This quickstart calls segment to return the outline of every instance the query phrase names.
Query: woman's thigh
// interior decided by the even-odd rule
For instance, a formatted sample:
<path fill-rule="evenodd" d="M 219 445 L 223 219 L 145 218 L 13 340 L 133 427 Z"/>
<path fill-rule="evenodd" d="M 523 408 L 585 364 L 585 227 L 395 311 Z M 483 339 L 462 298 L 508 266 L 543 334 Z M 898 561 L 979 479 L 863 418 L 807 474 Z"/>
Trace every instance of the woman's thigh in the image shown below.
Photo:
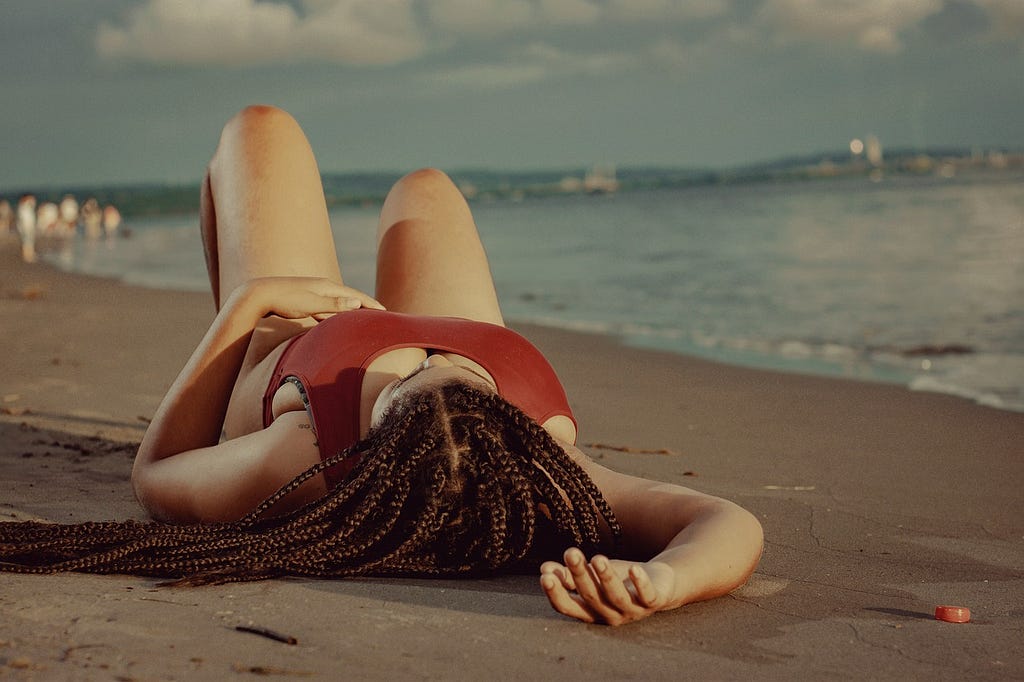
<path fill-rule="evenodd" d="M 455 316 L 499 324 L 503 322 L 487 258 L 468 206 L 460 191 L 442 171 L 423 169 L 404 176 L 391 190 L 382 209 L 378 234 L 376 297 L 388 310 L 424 315 Z"/>
<path fill-rule="evenodd" d="M 209 169 L 208 197 L 204 199 L 204 239 L 207 250 L 217 249 L 212 261 L 208 252 L 208 263 L 215 263 L 221 298 L 249 279 L 272 276 L 300 276 L 323 277 L 341 282 L 341 277 L 319 171 L 307 139 L 296 121 L 284 111 L 268 106 L 252 106 L 241 111 L 225 127 Z"/>

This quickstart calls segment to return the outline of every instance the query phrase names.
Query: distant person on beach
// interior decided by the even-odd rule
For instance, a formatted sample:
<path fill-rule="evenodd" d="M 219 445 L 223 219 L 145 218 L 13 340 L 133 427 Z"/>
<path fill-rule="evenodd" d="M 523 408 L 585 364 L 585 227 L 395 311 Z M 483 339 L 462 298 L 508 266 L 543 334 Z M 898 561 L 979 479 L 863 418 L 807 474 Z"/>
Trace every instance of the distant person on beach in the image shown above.
<path fill-rule="evenodd" d="M 35 244 L 36 232 L 36 197 L 30 194 L 24 194 L 18 200 L 16 224 L 21 244 L 22 257 L 25 262 L 34 262 L 36 258 Z"/>
<path fill-rule="evenodd" d="M 45 201 L 38 205 L 36 212 L 36 229 L 39 234 L 50 237 L 55 233 L 59 218 L 59 209 L 57 203 L 50 201 Z"/>
<path fill-rule="evenodd" d="M 89 197 L 83 204 L 81 210 L 81 218 L 83 226 L 83 230 L 86 235 L 99 235 L 102 228 L 103 212 L 97 200 L 93 197 Z"/>
<path fill-rule="evenodd" d="M 121 223 L 122 219 L 121 213 L 115 205 L 108 204 L 103 208 L 102 215 L 102 221 L 104 233 L 107 238 L 113 237 L 116 233 Z"/>
<path fill-rule="evenodd" d="M 143 508 L 166 524 L 94 523 L 42 543 L 38 525 L 30 536 L 53 555 L 23 557 L 24 564 L 107 573 L 136 573 L 171 577 L 186 585 L 284 576 L 484 576 L 499 570 L 539 571 L 541 588 L 556 611 L 581 621 L 620 624 L 726 593 L 745 582 L 761 557 L 762 533 L 758 520 L 735 504 L 679 486 L 616 473 L 596 463 L 574 445 L 578 427 L 555 371 L 533 345 L 505 327 L 484 251 L 466 200 L 447 176 L 432 168 L 416 171 L 396 182 L 380 210 L 375 297 L 343 284 L 317 165 L 303 133 L 291 115 L 269 106 L 245 108 L 226 125 L 204 181 L 201 202 L 202 234 L 217 316 L 155 413 L 136 457 L 131 483 Z M 0 524 L 0 546 L 17 547 L 16 524 Z"/>
<path fill-rule="evenodd" d="M 59 219 L 57 229 L 59 236 L 71 236 L 76 232 L 80 213 L 80 205 L 73 195 L 67 194 L 62 199 L 58 206 L 59 210 Z"/>

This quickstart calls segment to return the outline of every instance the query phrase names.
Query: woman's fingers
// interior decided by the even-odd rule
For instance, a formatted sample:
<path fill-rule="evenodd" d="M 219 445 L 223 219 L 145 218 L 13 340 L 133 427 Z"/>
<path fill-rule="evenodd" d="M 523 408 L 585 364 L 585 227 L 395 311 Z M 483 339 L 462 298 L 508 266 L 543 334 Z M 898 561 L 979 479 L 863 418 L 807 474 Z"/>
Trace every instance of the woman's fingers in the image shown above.
<path fill-rule="evenodd" d="M 596 621 L 595 617 L 580 604 L 569 592 L 555 574 L 549 573 L 541 576 L 540 581 L 541 586 L 554 609 L 564 615 L 590 624 Z"/>
<path fill-rule="evenodd" d="M 623 580 L 613 569 L 606 557 L 598 555 L 591 560 L 591 564 L 601 585 L 605 601 L 620 613 L 626 613 L 634 609 L 633 600 Z"/>
<path fill-rule="evenodd" d="M 332 298 L 336 300 L 346 309 L 354 309 L 362 307 L 384 310 L 384 306 L 369 295 L 357 289 L 325 279 L 311 280 L 310 290 L 327 298 Z"/>
<path fill-rule="evenodd" d="M 334 312 L 362 307 L 384 310 L 383 306 L 371 296 L 359 290 L 326 278 L 302 277 L 284 277 L 262 278 L 250 281 L 248 287 L 256 289 L 272 308 L 279 307 L 284 308 L 293 307 L 297 304 L 301 307 L 311 307 L 320 309 L 304 311 L 308 314 Z"/>
<path fill-rule="evenodd" d="M 658 594 L 649 576 L 642 566 L 634 565 L 629 568 L 629 576 L 634 588 L 637 601 L 642 605 L 648 608 L 654 608 L 658 600 Z"/>
<path fill-rule="evenodd" d="M 323 320 L 335 314 L 360 308 L 384 309 L 382 305 L 370 296 L 356 289 L 323 278 L 280 277 L 261 280 L 262 291 L 261 296 L 266 302 L 266 310 L 270 313 L 293 319 L 307 317 Z"/>
<path fill-rule="evenodd" d="M 348 287 L 343 288 L 347 290 L 345 297 L 346 302 L 353 308 L 362 307 L 380 310 L 385 310 L 384 306 L 371 296 L 358 290 Z"/>
<path fill-rule="evenodd" d="M 569 571 L 561 563 L 554 561 L 546 561 L 541 566 L 540 571 L 542 575 L 550 574 L 556 577 L 563 585 L 568 590 L 575 590 L 575 584 Z"/>
<path fill-rule="evenodd" d="M 599 589 L 583 554 L 579 549 L 571 548 L 565 552 L 564 557 L 565 564 L 575 584 L 575 589 L 580 596 L 589 603 L 594 602 L 600 602 Z"/>
<path fill-rule="evenodd" d="M 658 610 L 659 592 L 650 575 L 641 564 L 623 561 L 612 561 L 602 555 L 594 556 L 589 562 L 578 548 L 570 548 L 564 555 L 565 565 L 554 562 L 545 562 L 541 567 L 541 585 L 553 607 L 560 613 L 587 622 L 602 622 L 613 625 L 619 625 L 645 617 Z"/>
<path fill-rule="evenodd" d="M 573 548 L 566 551 L 564 558 L 575 583 L 577 592 L 585 608 L 600 620 L 609 624 L 617 625 L 623 623 L 622 612 L 615 603 L 622 604 L 621 594 L 616 594 L 614 601 L 608 596 L 605 586 L 604 579 L 599 576 L 597 568 L 588 563 L 580 549 Z M 601 557 L 604 561 L 604 569 L 611 571 L 606 558 Z M 623 589 L 619 578 L 619 587 Z M 628 594 L 625 599 L 628 603 Z"/>

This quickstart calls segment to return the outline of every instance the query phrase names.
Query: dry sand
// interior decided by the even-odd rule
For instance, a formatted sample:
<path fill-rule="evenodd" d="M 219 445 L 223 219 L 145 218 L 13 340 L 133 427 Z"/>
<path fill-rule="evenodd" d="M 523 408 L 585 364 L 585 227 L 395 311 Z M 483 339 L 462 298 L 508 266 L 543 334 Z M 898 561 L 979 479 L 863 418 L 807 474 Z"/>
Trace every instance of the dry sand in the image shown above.
<path fill-rule="evenodd" d="M 610 339 L 519 325 L 560 370 L 582 426 L 581 445 L 614 468 L 690 486 L 735 500 L 760 517 L 767 535 L 764 558 L 750 583 L 733 594 L 617 629 L 575 623 L 551 611 L 531 575 L 479 581 L 335 581 L 285 580 L 197 589 L 156 588 L 152 580 L 130 577 L 0 575 L 0 679 L 220 680 L 270 676 L 327 679 L 907 679 L 1024 679 L 1024 414 L 998 411 L 949 396 L 911 392 L 898 387 L 735 368 L 689 358 L 628 349 Z M 150 415 L 213 315 L 206 296 L 143 289 L 22 264 L 10 239 L 0 249 L 0 520 L 38 518 L 61 522 L 142 517 L 127 483 L 132 457 Z M 974 621 L 958 626 L 933 620 L 934 606 L 947 603 L 970 606 Z M 269 628 L 297 639 L 294 646 L 235 629 L 238 625 Z"/>

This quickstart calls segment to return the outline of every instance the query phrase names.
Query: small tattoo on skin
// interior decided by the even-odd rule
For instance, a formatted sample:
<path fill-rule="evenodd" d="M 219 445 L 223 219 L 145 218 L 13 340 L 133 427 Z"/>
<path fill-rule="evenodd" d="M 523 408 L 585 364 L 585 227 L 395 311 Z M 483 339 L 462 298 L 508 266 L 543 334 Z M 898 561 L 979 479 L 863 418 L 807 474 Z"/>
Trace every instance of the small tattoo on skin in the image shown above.
<path fill-rule="evenodd" d="M 298 429 L 308 430 L 312 430 L 312 425 L 307 423 L 298 424 Z M 314 438 L 314 446 L 319 447 L 318 441 Z"/>

